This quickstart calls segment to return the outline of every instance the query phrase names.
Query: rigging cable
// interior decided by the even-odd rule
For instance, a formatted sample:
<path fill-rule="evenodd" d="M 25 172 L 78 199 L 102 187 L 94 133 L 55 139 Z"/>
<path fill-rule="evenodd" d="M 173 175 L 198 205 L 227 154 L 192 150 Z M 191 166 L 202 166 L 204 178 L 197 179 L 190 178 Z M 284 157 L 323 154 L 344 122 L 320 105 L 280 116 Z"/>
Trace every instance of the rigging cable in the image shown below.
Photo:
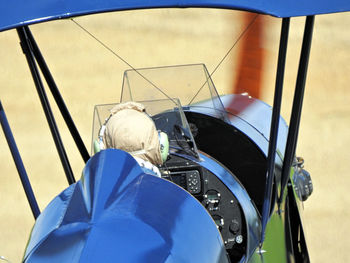
<path fill-rule="evenodd" d="M 258 17 L 259 15 L 260 14 L 256 14 L 252 19 L 245 29 L 243 30 L 231 47 L 226 53 L 211 73 L 207 79 L 200 88 L 191 100 L 190 99 L 189 105 L 190 105 L 203 88 L 208 81 L 213 75 L 219 67 L 227 57 L 232 50 L 237 44 L 241 39 L 248 31 L 254 23 Z"/>
<path fill-rule="evenodd" d="M 96 41 L 109 51 L 114 55 L 120 60 L 133 70 L 140 76 L 155 88 L 165 96 L 169 99 L 176 105 L 178 104 L 170 97 L 158 87 L 151 81 L 143 75 L 140 71 L 135 68 L 122 57 L 100 40 L 84 27 L 76 21 L 73 19 L 70 20 L 73 22 L 80 28 L 89 35 Z"/>

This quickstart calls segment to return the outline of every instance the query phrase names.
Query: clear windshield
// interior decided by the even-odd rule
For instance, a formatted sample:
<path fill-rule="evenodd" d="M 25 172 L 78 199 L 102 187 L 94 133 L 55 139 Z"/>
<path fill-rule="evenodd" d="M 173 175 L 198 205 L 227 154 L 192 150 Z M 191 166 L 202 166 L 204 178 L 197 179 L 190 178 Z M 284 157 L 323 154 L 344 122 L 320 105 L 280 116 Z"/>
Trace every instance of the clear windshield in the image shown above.
<path fill-rule="evenodd" d="M 210 108 L 215 116 L 225 121 L 227 120 L 225 111 L 214 85 L 204 64 L 197 64 L 191 65 L 151 68 L 125 71 L 123 81 L 122 92 L 120 102 L 134 101 L 141 102 L 145 107 L 147 112 L 155 122 L 157 129 L 167 133 L 170 145 L 170 151 L 177 152 L 181 152 L 192 156 L 198 158 L 197 148 L 189 125 L 183 110 L 182 105 L 193 108 L 198 107 L 203 107 Z M 99 130 L 106 120 L 110 115 L 110 109 L 117 104 L 95 105 L 93 132 L 93 142 L 98 138 Z"/>
<path fill-rule="evenodd" d="M 188 123 L 179 100 L 176 98 L 171 99 L 144 101 L 137 101 L 144 105 L 147 113 L 154 121 L 157 130 L 164 132 L 168 135 L 169 141 L 170 152 L 175 152 L 193 156 L 194 158 L 198 158 L 197 148 L 195 143 Z M 94 145 L 94 141 L 98 138 L 102 125 L 104 124 L 110 115 L 110 110 L 117 104 L 108 104 L 104 105 L 99 105 L 95 106 L 93 132 L 93 141 L 92 145 Z M 92 146 L 92 154 L 95 150 Z"/>
<path fill-rule="evenodd" d="M 207 69 L 204 64 L 194 64 L 192 65 L 188 65 L 160 67 L 130 70 L 125 71 L 123 80 L 123 84 L 121 96 L 121 102 L 130 101 L 138 101 L 164 99 L 178 98 L 183 106 L 199 107 L 200 105 L 213 109 L 215 112 L 216 117 L 226 121 L 227 117 L 223 106 L 213 82 Z"/>

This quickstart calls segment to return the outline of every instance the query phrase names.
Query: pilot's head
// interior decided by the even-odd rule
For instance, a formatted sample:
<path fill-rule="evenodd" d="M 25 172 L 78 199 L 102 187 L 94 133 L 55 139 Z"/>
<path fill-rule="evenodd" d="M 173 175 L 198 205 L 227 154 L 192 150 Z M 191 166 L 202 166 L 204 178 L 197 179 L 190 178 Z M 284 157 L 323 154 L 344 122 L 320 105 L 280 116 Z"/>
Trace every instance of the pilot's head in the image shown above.
<path fill-rule="evenodd" d="M 145 113 L 145 108 L 142 104 L 134 102 L 128 102 L 116 105 L 111 111 L 111 115 L 105 125 L 105 130 L 103 136 L 103 141 L 106 148 L 115 148 L 123 150 L 129 153 L 133 156 L 138 157 L 155 165 L 161 165 L 168 154 L 168 149 L 164 149 L 163 141 L 166 139 L 166 143 L 168 143 L 166 134 L 158 132 L 152 119 Z"/>

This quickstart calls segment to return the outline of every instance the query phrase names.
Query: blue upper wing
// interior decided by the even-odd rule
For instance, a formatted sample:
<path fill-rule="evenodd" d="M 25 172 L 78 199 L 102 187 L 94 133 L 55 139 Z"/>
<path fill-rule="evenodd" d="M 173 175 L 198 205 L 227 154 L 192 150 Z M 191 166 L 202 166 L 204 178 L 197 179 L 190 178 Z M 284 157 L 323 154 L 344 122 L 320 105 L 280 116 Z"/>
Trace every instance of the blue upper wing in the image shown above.
<path fill-rule="evenodd" d="M 2 1 L 0 12 L 0 31 L 18 27 L 22 25 L 27 25 L 52 20 L 96 13 L 123 10 L 147 8 L 181 7 L 200 7 L 219 8 L 243 10 L 272 15 L 278 17 L 287 17 L 313 15 L 320 14 L 350 11 L 350 0 L 152 0 L 87 0 L 38 0 L 34 1 L 20 0 L 12 0 L 10 1 Z"/>

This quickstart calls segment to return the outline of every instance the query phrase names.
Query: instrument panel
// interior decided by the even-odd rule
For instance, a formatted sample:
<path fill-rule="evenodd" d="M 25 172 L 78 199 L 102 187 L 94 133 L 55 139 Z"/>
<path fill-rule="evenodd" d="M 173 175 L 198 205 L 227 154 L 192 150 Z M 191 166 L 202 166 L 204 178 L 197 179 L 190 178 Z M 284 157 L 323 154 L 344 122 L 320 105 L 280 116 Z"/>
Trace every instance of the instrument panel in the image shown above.
<path fill-rule="evenodd" d="M 175 183 L 192 194 L 195 198 L 199 200 L 212 217 L 217 226 L 217 227 L 221 234 L 227 251 L 230 257 L 232 262 L 239 261 L 245 252 L 246 244 L 246 230 L 244 218 L 239 203 L 233 194 L 223 182 L 213 173 L 196 163 L 181 156 L 171 155 L 161 170 L 163 178 L 167 179 Z"/>
<path fill-rule="evenodd" d="M 170 173 L 171 179 L 173 182 L 185 189 L 193 195 L 202 193 L 201 192 L 201 179 L 199 171 L 194 169 L 195 170 L 178 171 L 174 171 Z"/>

